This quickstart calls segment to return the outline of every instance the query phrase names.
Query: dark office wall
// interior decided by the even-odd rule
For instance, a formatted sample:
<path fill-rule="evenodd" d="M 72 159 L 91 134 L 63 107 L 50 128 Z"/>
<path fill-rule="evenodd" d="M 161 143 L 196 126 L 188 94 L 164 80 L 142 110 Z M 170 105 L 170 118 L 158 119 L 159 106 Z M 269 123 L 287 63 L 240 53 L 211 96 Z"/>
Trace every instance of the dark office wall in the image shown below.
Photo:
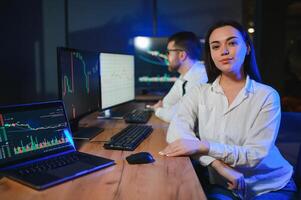
<path fill-rule="evenodd" d="M 275 2 L 271 0 L 264 0 L 266 1 L 256 0 L 256 15 L 255 23 L 256 27 L 255 38 L 255 45 L 257 52 L 257 59 L 260 69 L 261 74 L 264 82 L 274 87 L 280 92 L 283 90 L 284 81 L 285 65 L 285 18 L 287 5 L 286 1 L 279 1 Z"/>
<path fill-rule="evenodd" d="M 148 0 L 138 0 L 116 1 L 104 1 L 90 0 L 88 1 L 74 0 L 68 2 L 69 42 L 69 47 L 93 50 L 98 50 L 104 52 L 112 52 L 127 53 L 132 51 L 129 47 L 131 42 L 130 39 L 137 35 L 148 35 L 152 33 L 152 1 Z"/>
<path fill-rule="evenodd" d="M 69 47 L 104 51 L 108 52 L 133 53 L 132 38 L 135 36 L 154 36 L 165 37 L 170 35 L 175 32 L 183 30 L 193 31 L 201 37 L 205 34 L 208 26 L 214 21 L 221 19 L 233 19 L 238 21 L 242 21 L 242 5 L 241 0 L 231 0 L 227 1 L 211 0 L 189 0 L 185 1 L 179 0 L 156 0 L 158 1 L 142 0 L 114 1 L 102 1 L 92 0 L 88 1 L 74 0 L 68 2 L 69 18 Z"/>
<path fill-rule="evenodd" d="M 36 77 L 41 71 L 37 70 L 41 64 L 41 55 L 40 51 L 42 48 L 42 24 L 41 1 L 37 0 L 25 1 L 14 1 L 6 0 L 0 2 L 0 22 L 1 26 L 0 37 L 0 69 L 1 67 L 0 78 L 1 91 L 0 98 L 0 103 L 18 103 L 21 97 L 23 101 L 30 101 L 32 96 L 37 96 L 36 85 L 37 82 Z"/>
<path fill-rule="evenodd" d="M 185 1 L 175 0 L 159 0 L 155 1 L 147 0 L 129 0 L 125 1 L 117 0 L 108 1 L 90 0 L 41 0 L 28 0 L 24 1 L 12 0 L 0 0 L 0 15 L 1 25 L 0 38 L 1 42 L 0 53 L 1 66 L 0 81 L 1 89 L 0 104 L 26 103 L 36 101 L 52 100 L 57 98 L 57 73 L 56 46 L 68 46 L 70 47 L 108 52 L 133 53 L 132 38 L 137 35 L 148 36 L 167 36 L 177 31 L 188 30 L 196 32 L 199 36 L 203 36 L 209 24 L 219 18 L 230 18 L 242 21 L 241 0 L 230 0 L 226 2 L 217 0 L 189 0 Z"/>
<path fill-rule="evenodd" d="M 255 24 L 256 28 L 255 35 L 255 45 L 257 52 L 257 59 L 264 83 L 270 85 L 276 89 L 280 94 L 283 111 L 297 112 L 301 112 L 301 55 L 301 40 L 300 36 L 301 30 L 301 2 L 298 0 L 288 0 L 280 1 L 266 0 L 264 1 L 256 0 L 256 17 Z"/>
<path fill-rule="evenodd" d="M 56 59 L 56 46 L 65 44 L 64 40 L 65 36 L 64 31 L 64 26 L 60 25 L 64 23 L 64 1 L 58 0 L 47 1 L 33 0 L 20 1 L 16 0 L 2 0 L 0 3 L 0 22 L 1 26 L 0 37 L 0 86 L 1 90 L 0 101 L 0 105 L 20 103 L 26 103 L 40 101 L 52 100 L 57 98 Z"/>
<path fill-rule="evenodd" d="M 198 36 L 203 37 L 206 32 L 208 27 L 214 22 L 220 19 L 232 19 L 237 21 L 242 22 L 243 15 L 242 10 L 242 0 L 229 0 L 225 1 L 215 0 L 187 0 L 189 1 L 181 0 L 172 0 L 174 1 L 164 0 L 162 1 L 158 0 L 158 28 L 157 33 L 161 36 L 167 36 L 177 31 L 186 30 L 195 32 Z"/>
<path fill-rule="evenodd" d="M 42 10 L 43 16 L 43 47 L 44 45 L 43 54 L 43 65 L 42 67 L 44 70 L 43 76 L 41 76 L 41 82 L 43 83 L 44 87 L 43 86 L 44 98 L 42 99 L 48 100 L 57 99 L 58 95 L 57 62 L 57 53 L 56 48 L 59 46 L 65 46 L 66 42 L 66 31 L 65 24 L 66 26 L 65 17 L 65 1 L 61 0 L 43 0 Z"/>

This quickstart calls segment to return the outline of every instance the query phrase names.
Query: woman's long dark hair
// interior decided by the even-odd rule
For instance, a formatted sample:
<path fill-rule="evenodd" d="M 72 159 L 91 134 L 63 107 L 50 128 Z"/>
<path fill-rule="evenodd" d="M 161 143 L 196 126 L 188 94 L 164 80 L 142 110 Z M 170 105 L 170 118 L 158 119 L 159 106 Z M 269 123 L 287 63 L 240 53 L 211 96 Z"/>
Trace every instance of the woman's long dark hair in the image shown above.
<path fill-rule="evenodd" d="M 244 73 L 250 76 L 250 78 L 258 82 L 262 82 L 260 74 L 257 66 L 254 47 L 250 38 L 248 34 L 244 29 L 242 25 L 235 21 L 234 21 L 228 20 L 230 21 L 219 21 L 210 27 L 205 38 L 205 51 L 204 55 L 205 65 L 207 73 L 208 79 L 208 83 L 210 83 L 214 82 L 217 77 L 221 74 L 221 72 L 215 65 L 212 59 L 210 50 L 209 39 L 210 36 L 215 29 L 226 26 L 231 26 L 239 31 L 243 38 L 246 44 L 250 47 L 250 51 L 248 55 L 245 56 L 245 59 L 243 65 Z"/>

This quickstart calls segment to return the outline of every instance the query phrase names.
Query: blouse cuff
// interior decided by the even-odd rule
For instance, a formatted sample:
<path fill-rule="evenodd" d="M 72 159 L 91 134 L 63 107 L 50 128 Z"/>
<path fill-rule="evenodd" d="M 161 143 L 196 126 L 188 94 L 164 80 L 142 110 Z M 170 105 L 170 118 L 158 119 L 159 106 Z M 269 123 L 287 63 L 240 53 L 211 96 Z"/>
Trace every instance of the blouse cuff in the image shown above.
<path fill-rule="evenodd" d="M 207 166 L 211 164 L 215 159 L 216 161 L 216 159 L 210 156 L 200 156 L 199 160 L 201 165 L 206 167 Z"/>
<path fill-rule="evenodd" d="M 208 141 L 210 147 L 209 150 L 208 155 L 218 159 L 220 159 L 224 157 L 224 154 L 225 150 L 223 146 L 217 143 L 210 141 Z"/>

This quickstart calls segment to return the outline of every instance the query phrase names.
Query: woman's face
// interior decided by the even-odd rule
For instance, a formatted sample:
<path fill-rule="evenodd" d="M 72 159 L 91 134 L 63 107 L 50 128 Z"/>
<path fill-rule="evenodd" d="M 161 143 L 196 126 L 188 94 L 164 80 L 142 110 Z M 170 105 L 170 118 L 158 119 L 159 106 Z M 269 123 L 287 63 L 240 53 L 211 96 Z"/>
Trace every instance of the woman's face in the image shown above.
<path fill-rule="evenodd" d="M 242 69 L 245 57 L 249 50 L 242 36 L 238 30 L 231 26 L 225 26 L 216 29 L 212 32 L 209 38 L 209 43 L 211 56 L 213 61 L 217 68 L 225 74 L 230 74 L 243 75 L 243 69 Z"/>

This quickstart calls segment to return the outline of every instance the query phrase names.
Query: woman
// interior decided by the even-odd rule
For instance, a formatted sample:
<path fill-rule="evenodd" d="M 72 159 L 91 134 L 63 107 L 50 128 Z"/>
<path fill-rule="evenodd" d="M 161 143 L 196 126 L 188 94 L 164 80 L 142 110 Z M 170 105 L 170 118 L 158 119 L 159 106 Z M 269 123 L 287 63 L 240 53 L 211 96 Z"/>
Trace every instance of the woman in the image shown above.
<path fill-rule="evenodd" d="M 211 186 L 207 194 L 208 197 L 228 196 L 232 198 L 251 199 L 260 199 L 274 196 L 291 200 L 294 194 L 295 188 L 291 178 L 293 171 L 292 166 L 282 157 L 275 144 L 281 117 L 280 101 L 278 93 L 272 88 L 260 83 L 260 76 L 257 68 L 254 49 L 251 40 L 240 24 L 232 21 L 221 21 L 212 26 L 208 31 L 205 41 L 205 63 L 209 82 L 197 88 L 184 97 L 177 114 L 171 122 L 167 135 L 167 140 L 170 144 L 160 152 L 161 155 L 172 156 L 197 155 L 201 164 L 208 167 Z M 197 119 L 198 121 L 199 140 L 193 130 Z"/>

